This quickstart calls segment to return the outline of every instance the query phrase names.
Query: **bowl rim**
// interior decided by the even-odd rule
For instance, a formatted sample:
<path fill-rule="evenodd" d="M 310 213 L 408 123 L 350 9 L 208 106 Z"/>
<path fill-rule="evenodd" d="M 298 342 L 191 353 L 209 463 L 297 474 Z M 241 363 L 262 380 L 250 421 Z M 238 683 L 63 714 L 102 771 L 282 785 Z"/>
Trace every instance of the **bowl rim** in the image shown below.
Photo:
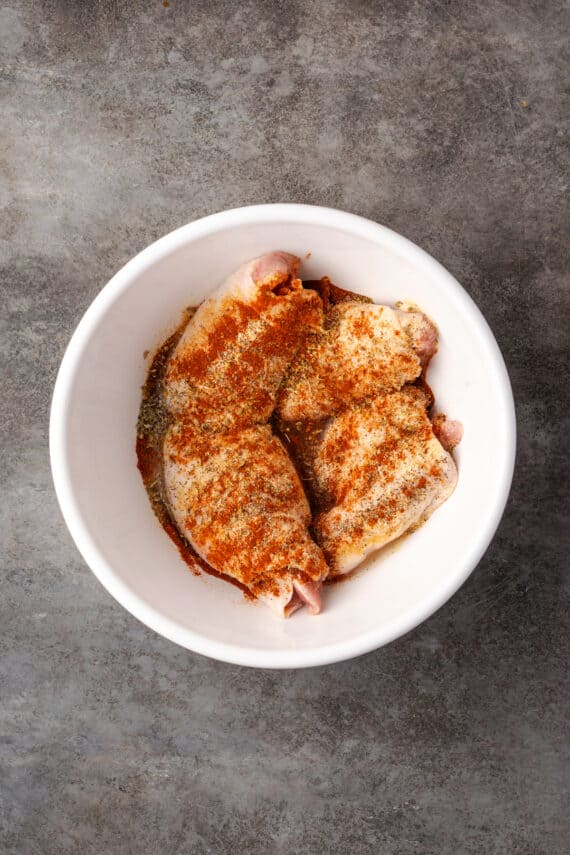
<path fill-rule="evenodd" d="M 229 663 L 253 667 L 285 669 L 318 666 L 342 661 L 371 651 L 407 633 L 433 614 L 456 592 L 476 567 L 493 538 L 506 506 L 513 475 L 516 450 L 516 417 L 510 381 L 502 354 L 489 326 L 475 302 L 451 274 L 429 254 L 411 241 L 387 227 L 355 214 L 331 208 L 295 203 L 275 203 L 234 208 L 215 213 L 183 225 L 149 245 L 125 264 L 102 289 L 84 313 L 65 351 L 57 376 L 51 404 L 49 432 L 50 461 L 56 494 L 66 525 L 85 562 L 109 593 L 136 618 L 162 636 L 192 651 Z M 349 639 L 310 650 L 265 650 L 212 640 L 164 616 L 122 581 L 100 551 L 81 515 L 70 474 L 67 456 L 67 418 L 75 377 L 88 342 L 108 309 L 143 271 L 188 242 L 239 225 L 271 222 L 275 221 L 329 226 L 389 246 L 393 251 L 446 282 L 450 298 L 474 321 L 481 347 L 486 349 L 496 368 L 495 379 L 500 392 L 501 409 L 492 416 L 501 422 L 506 451 L 487 510 L 486 521 L 478 539 L 458 570 L 397 619 Z"/>

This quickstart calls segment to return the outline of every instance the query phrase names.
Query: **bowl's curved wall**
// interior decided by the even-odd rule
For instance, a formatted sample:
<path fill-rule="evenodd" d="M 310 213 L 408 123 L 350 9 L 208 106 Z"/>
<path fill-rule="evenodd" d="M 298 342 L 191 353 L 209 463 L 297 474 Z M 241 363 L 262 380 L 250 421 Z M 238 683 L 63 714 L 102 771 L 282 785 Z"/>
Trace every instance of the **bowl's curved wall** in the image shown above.
<path fill-rule="evenodd" d="M 369 650 L 407 631 L 440 606 L 473 569 L 494 533 L 507 498 L 514 458 L 514 413 L 509 383 L 498 347 L 477 308 L 449 274 L 421 250 L 389 230 L 348 214 L 309 206 L 274 205 L 228 211 L 183 227 L 145 250 L 114 277 L 87 311 L 66 352 L 54 392 L 50 437 L 54 481 L 64 516 L 76 543 L 98 578 L 125 607 L 154 629 L 181 644 L 205 654 L 251 666 L 296 667 L 335 661 Z M 341 285 L 389 304 L 402 299 L 414 301 L 438 323 L 441 345 L 428 374 L 438 407 L 464 423 L 464 440 L 456 452 L 460 479 L 454 495 L 422 528 L 396 546 L 387 548 L 371 566 L 346 583 L 326 589 L 324 613 L 315 619 L 302 612 L 283 622 L 263 607 L 249 605 L 234 587 L 209 577 L 193 577 L 153 515 L 135 463 L 135 426 L 147 364 L 142 353 L 157 346 L 176 325 L 183 307 L 197 303 L 233 269 L 250 258 L 276 248 L 304 256 L 302 275 L 311 279 L 326 274 Z"/>

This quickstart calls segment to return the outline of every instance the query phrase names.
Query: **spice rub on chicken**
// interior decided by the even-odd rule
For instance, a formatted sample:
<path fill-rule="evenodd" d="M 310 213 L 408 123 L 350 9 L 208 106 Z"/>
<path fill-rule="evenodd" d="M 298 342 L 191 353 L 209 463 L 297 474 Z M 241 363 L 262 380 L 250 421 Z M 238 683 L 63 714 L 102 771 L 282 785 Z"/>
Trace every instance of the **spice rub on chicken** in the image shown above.
<path fill-rule="evenodd" d="M 398 390 L 405 384 L 416 380 L 437 346 L 437 331 L 429 319 L 420 312 L 395 310 L 389 307 L 346 299 L 326 309 L 324 328 L 318 328 L 308 336 L 293 362 L 278 396 L 277 410 L 280 418 L 288 421 L 317 419 L 332 415 L 351 405 L 361 402 L 375 395 Z"/>
<path fill-rule="evenodd" d="M 285 617 L 304 605 L 311 614 L 320 612 L 322 582 L 355 569 L 369 554 L 421 523 L 452 493 L 458 476 L 450 451 L 461 440 L 462 426 L 442 415 L 430 418 L 433 399 L 423 377 L 438 344 L 437 327 L 414 305 L 383 306 L 333 285 L 328 279 L 301 283 L 298 258 L 285 252 L 273 252 L 249 262 L 231 275 L 176 333 L 151 371 L 138 444 L 139 467 L 159 519 L 165 519 L 183 557 L 188 553 L 208 571 L 222 574 Z M 147 419 L 149 404 L 157 399 L 157 418 Z M 151 379 L 159 378 L 156 396 Z"/>
<path fill-rule="evenodd" d="M 169 362 L 164 383 L 164 399 L 166 407 L 173 415 L 193 424 L 199 431 L 226 431 L 266 422 L 272 414 L 278 389 L 289 366 L 308 330 L 321 328 L 322 322 L 322 303 L 315 291 L 305 290 L 297 276 L 300 259 L 287 253 L 273 252 L 244 265 L 229 277 L 217 291 L 199 307 L 182 336 Z"/>
<path fill-rule="evenodd" d="M 311 531 L 324 550 L 333 576 L 347 573 L 364 561 L 368 555 L 423 522 L 453 491 L 458 476 L 450 451 L 462 438 L 462 425 L 441 415 L 431 422 L 427 412 L 433 403 L 430 389 L 423 382 L 424 373 L 438 345 L 438 331 L 432 321 L 413 305 L 400 305 L 394 309 L 355 299 L 325 279 L 315 285 L 325 300 L 325 330 L 312 333 L 300 349 L 278 395 L 277 424 L 311 492 L 315 515 Z"/>
<path fill-rule="evenodd" d="M 164 487 L 170 511 L 181 533 L 214 570 L 240 583 L 248 592 L 286 616 L 305 603 L 312 614 L 320 611 L 320 586 L 329 572 L 322 552 L 309 535 L 310 509 L 294 466 L 267 423 L 274 409 L 277 392 L 285 373 L 308 332 L 322 325 L 322 301 L 316 292 L 304 289 L 297 275 L 299 258 L 286 253 L 274 252 L 243 265 L 192 316 L 169 361 L 164 377 L 163 400 L 172 420 L 163 442 Z"/>
<path fill-rule="evenodd" d="M 166 493 L 177 526 L 199 555 L 217 570 L 239 582 L 256 598 L 265 602 L 284 617 L 305 603 L 311 613 L 319 613 L 321 583 L 329 571 L 321 550 L 309 536 L 310 509 L 298 476 L 280 441 L 266 425 L 204 437 L 187 430 L 182 422 L 175 422 L 167 432 L 164 445 L 164 470 Z"/>
<path fill-rule="evenodd" d="M 312 463 L 316 488 L 324 510 L 316 515 L 313 527 L 317 542 L 322 546 L 333 575 L 345 574 L 358 566 L 369 554 L 395 539 L 424 520 L 451 495 L 456 485 L 457 470 L 449 451 L 436 436 L 426 410 L 427 396 L 421 389 L 409 385 L 400 391 L 381 396 L 346 410 L 330 420 L 316 446 Z M 451 447 L 459 441 L 462 429 L 456 421 L 440 421 L 440 438 Z"/>

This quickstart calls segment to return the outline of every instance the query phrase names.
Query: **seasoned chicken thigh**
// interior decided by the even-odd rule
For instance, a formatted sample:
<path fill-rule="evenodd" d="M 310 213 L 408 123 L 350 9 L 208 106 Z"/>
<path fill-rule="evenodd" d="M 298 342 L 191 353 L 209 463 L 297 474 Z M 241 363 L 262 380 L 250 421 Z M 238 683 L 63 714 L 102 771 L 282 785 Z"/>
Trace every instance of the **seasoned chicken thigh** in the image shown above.
<path fill-rule="evenodd" d="M 314 449 L 312 472 L 322 510 L 315 518 L 313 528 L 317 542 L 321 545 L 334 575 L 345 574 L 360 564 L 369 554 L 398 537 L 424 520 L 451 495 L 456 485 L 457 473 L 454 461 L 436 437 L 426 411 L 426 395 L 414 386 L 382 396 L 345 411 L 329 421 Z M 455 440 L 461 426 L 449 420 L 448 425 Z"/>
<path fill-rule="evenodd" d="M 164 444 L 164 475 L 167 498 L 177 526 L 194 548 L 215 570 L 237 581 L 254 596 L 285 616 L 304 604 L 313 615 L 320 611 L 320 590 L 322 581 L 329 573 L 322 551 L 309 536 L 310 509 L 298 476 L 280 441 L 271 432 L 269 426 L 258 426 L 236 432 L 207 436 L 195 434 L 178 421 L 167 432 Z"/>
<path fill-rule="evenodd" d="M 177 528 L 211 568 L 239 583 L 253 596 L 286 616 L 305 603 L 312 614 L 320 610 L 320 587 L 329 570 L 321 550 L 309 536 L 310 510 L 298 476 L 279 439 L 274 437 L 267 423 L 273 411 L 278 389 L 285 373 L 308 332 L 322 328 L 322 300 L 314 291 L 305 290 L 297 277 L 299 258 L 276 251 L 243 265 L 194 313 L 167 365 L 163 391 L 164 403 L 172 419 L 163 442 L 163 472 L 166 498 Z"/>
<path fill-rule="evenodd" d="M 169 362 L 164 383 L 164 402 L 170 412 L 204 431 L 226 431 L 266 422 L 273 411 L 278 388 L 289 365 L 308 330 L 320 329 L 322 322 L 322 302 L 315 292 L 303 289 L 301 281 L 296 278 L 299 262 L 298 257 L 282 252 L 274 252 L 246 264 L 228 278 L 218 290 L 200 306 L 189 322 Z"/>
<path fill-rule="evenodd" d="M 420 378 L 437 347 L 437 328 L 423 313 L 411 306 L 381 307 L 335 286 L 326 277 L 305 287 L 297 277 L 300 259 L 285 252 L 274 252 L 243 265 L 194 313 L 167 362 L 162 390 L 166 430 L 161 436 L 163 497 L 179 532 L 207 564 L 286 617 L 304 604 L 313 615 L 321 609 L 321 585 L 328 575 L 348 573 L 374 551 L 424 520 L 453 492 L 458 474 L 450 451 L 461 439 L 461 426 L 439 415 L 432 424 L 426 412 L 432 400 L 419 387 L 407 385 Z M 279 432 L 291 452 L 314 501 L 314 518 L 297 470 L 271 425 Z"/>
<path fill-rule="evenodd" d="M 329 307 L 325 316 L 325 328 L 307 336 L 291 366 L 279 393 L 277 407 L 280 418 L 289 421 L 318 419 L 335 414 L 347 407 L 361 402 L 373 396 L 400 389 L 404 384 L 414 381 L 437 347 L 437 332 L 433 324 L 420 312 L 407 312 L 369 303 L 346 300 Z"/>

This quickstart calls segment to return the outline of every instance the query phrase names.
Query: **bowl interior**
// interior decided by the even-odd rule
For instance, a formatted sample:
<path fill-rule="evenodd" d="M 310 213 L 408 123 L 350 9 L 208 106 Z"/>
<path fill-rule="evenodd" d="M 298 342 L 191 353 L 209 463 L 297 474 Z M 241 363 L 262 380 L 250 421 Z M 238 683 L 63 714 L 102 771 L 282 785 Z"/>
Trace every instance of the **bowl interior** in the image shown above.
<path fill-rule="evenodd" d="M 462 582 L 475 565 L 495 530 L 507 496 L 514 445 L 512 403 L 502 360 L 490 332 L 474 304 L 446 272 L 423 252 L 388 230 L 335 211 L 319 216 L 317 208 L 285 212 L 270 208 L 252 209 L 247 217 L 213 218 L 210 225 L 191 224 L 156 244 L 124 268 L 96 300 L 77 330 L 62 367 L 52 411 L 52 459 L 58 496 L 72 534 L 90 566 L 113 595 L 134 614 L 165 636 L 200 652 L 244 664 L 283 667 L 316 664 L 355 655 L 403 633 L 438 607 Z M 455 493 L 418 531 L 387 548 L 354 578 L 325 589 L 323 613 L 315 619 L 302 612 L 283 622 L 264 607 L 248 603 L 235 587 L 207 576 L 195 577 L 189 572 L 153 514 L 135 463 L 135 428 L 142 386 L 151 353 L 177 324 L 183 307 L 199 303 L 229 272 L 248 259 L 277 248 L 303 256 L 302 277 L 315 278 L 327 274 L 338 284 L 389 304 L 402 299 L 414 301 L 438 323 L 441 344 L 427 375 L 439 409 L 464 422 L 464 440 L 456 452 L 460 478 Z"/>

